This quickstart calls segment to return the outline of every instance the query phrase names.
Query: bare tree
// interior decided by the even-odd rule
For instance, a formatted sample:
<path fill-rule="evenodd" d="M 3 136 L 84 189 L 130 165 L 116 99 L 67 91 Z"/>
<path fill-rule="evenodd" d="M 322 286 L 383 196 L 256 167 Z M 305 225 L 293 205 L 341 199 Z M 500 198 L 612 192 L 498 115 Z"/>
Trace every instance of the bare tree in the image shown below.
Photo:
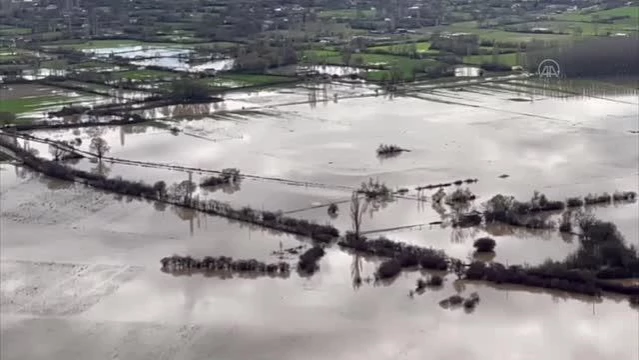
<path fill-rule="evenodd" d="M 353 230 L 356 238 L 359 239 L 360 235 L 360 231 L 363 215 L 366 211 L 368 203 L 367 201 L 362 202 L 357 191 L 352 193 L 351 201 L 350 212 L 351 219 L 353 223 Z"/>
<path fill-rule="evenodd" d="M 110 147 L 107 142 L 103 138 L 99 137 L 95 137 L 91 139 L 90 148 L 91 151 L 97 154 L 97 155 L 100 161 L 104 155 L 105 154 L 109 152 L 110 148 Z"/>

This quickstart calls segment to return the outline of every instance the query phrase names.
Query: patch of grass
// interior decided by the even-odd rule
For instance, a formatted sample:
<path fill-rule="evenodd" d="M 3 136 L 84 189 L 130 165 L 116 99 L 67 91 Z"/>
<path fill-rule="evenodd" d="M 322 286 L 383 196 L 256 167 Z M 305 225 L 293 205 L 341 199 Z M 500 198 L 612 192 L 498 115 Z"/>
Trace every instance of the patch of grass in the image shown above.
<path fill-rule="evenodd" d="M 26 35 L 31 34 L 31 30 L 32 29 L 7 26 L 4 26 L 0 27 L 0 36 L 9 36 L 22 35 Z"/>
<path fill-rule="evenodd" d="M 412 52 L 413 44 L 417 52 L 417 53 L 424 54 L 432 55 L 439 54 L 439 51 L 430 49 L 431 43 L 429 42 L 419 42 L 415 43 L 408 43 L 388 45 L 376 46 L 368 48 L 369 51 L 389 53 L 390 54 L 404 54 Z"/>
<path fill-rule="evenodd" d="M 616 17 L 620 17 L 627 16 L 629 21 L 621 21 L 631 24 L 637 25 L 637 19 L 639 19 L 639 6 L 626 6 L 617 8 L 593 12 L 584 12 L 564 14 L 553 16 L 554 19 L 565 21 L 586 22 L 593 22 L 594 18 L 598 16 L 600 21 Z"/>
<path fill-rule="evenodd" d="M 104 49 L 125 47 L 138 46 L 168 47 L 184 47 L 184 44 L 172 43 L 158 43 L 144 42 L 136 40 L 118 39 L 116 40 L 94 40 L 83 42 L 74 43 L 58 42 L 53 42 L 45 44 L 44 47 L 52 48 L 57 47 L 65 49 L 83 50 L 98 49 Z"/>
<path fill-rule="evenodd" d="M 252 86 L 273 84 L 297 80 L 293 77 L 282 76 L 262 74 L 240 74 L 226 73 L 218 76 L 219 79 L 239 82 L 245 84 L 245 86 Z"/>
<path fill-rule="evenodd" d="M 111 73 L 111 75 L 114 79 L 121 80 L 143 81 L 156 80 L 160 80 L 166 78 L 174 78 L 179 77 L 179 75 L 171 72 L 165 71 L 143 69 L 141 70 L 132 70 L 128 71 L 116 72 Z"/>
<path fill-rule="evenodd" d="M 7 112 L 15 114 L 20 114 L 30 112 L 47 106 L 53 104 L 58 103 L 64 100 L 64 97 L 56 96 L 41 96 L 37 97 L 31 97 L 16 99 L 4 100 L 0 102 L 0 112 Z"/>
<path fill-rule="evenodd" d="M 230 42 L 209 42 L 205 43 L 201 43 L 191 44 L 196 48 L 204 48 L 211 49 L 209 48 L 229 49 L 234 48 L 240 45 L 241 44 Z"/>
<path fill-rule="evenodd" d="M 382 80 L 390 78 L 390 72 L 387 70 L 382 70 L 378 71 L 370 71 L 366 73 L 365 72 L 365 76 L 366 80 L 371 81 L 382 81 Z"/>
<path fill-rule="evenodd" d="M 497 59 L 496 63 L 511 66 L 521 65 L 525 58 L 525 56 L 523 53 L 519 58 L 517 53 L 511 53 L 507 54 L 500 54 L 495 57 L 491 55 L 477 55 L 467 56 L 463 58 L 464 63 L 468 64 L 479 65 L 489 63 L 495 63 L 495 58 Z"/>
<path fill-rule="evenodd" d="M 550 34 L 522 33 L 516 32 L 512 32 L 499 29 L 481 29 L 472 26 L 474 22 L 465 22 L 463 23 L 458 23 L 442 28 L 438 28 L 434 27 L 424 28 L 426 30 L 434 31 L 436 30 L 453 33 L 468 33 L 477 34 L 481 40 L 488 40 L 502 42 L 510 42 L 514 43 L 519 42 L 528 42 L 534 40 L 551 41 L 555 40 L 559 41 L 571 39 L 572 35 Z"/>
<path fill-rule="evenodd" d="M 577 35 L 581 32 L 581 36 L 587 36 L 604 35 L 608 33 L 613 33 L 625 31 L 635 32 L 638 31 L 636 20 L 635 21 L 634 26 L 626 22 L 605 23 L 583 22 L 573 21 L 548 21 L 529 23 L 525 23 L 516 25 L 531 28 L 538 27 L 547 28 L 555 32 L 559 32 Z"/>
<path fill-rule="evenodd" d="M 350 19 L 365 18 L 375 18 L 375 10 L 368 10 L 346 9 L 342 9 L 340 10 L 326 10 L 318 12 L 318 17 L 323 19 L 334 18 Z"/>

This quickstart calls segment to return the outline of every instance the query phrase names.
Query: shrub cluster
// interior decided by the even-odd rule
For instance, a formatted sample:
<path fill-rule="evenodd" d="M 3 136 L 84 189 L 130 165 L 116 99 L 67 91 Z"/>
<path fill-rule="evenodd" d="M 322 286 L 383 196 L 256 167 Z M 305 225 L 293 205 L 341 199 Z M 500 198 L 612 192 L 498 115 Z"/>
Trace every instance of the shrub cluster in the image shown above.
<path fill-rule="evenodd" d="M 400 153 L 405 150 L 400 147 L 396 145 L 392 145 L 380 144 L 376 151 L 378 155 L 390 155 Z"/>
<path fill-rule="evenodd" d="M 567 207 L 571 208 L 576 207 L 581 207 L 584 205 L 584 201 L 581 198 L 577 197 L 570 197 L 572 198 L 568 198 L 566 202 Z"/>
<path fill-rule="evenodd" d="M 386 199 L 391 197 L 392 193 L 390 189 L 384 184 L 379 182 L 378 180 L 374 181 L 371 177 L 368 182 L 363 182 L 357 192 L 365 195 L 369 199 L 375 199 L 379 198 Z"/>
<path fill-rule="evenodd" d="M 475 241 L 473 245 L 475 248 L 477 252 L 493 252 L 496 245 L 496 243 L 494 239 L 487 237 L 483 237 L 476 240 Z"/>
<path fill-rule="evenodd" d="M 401 272 L 402 268 L 400 261 L 396 259 L 390 259 L 382 262 L 376 272 L 376 278 L 384 280 L 385 279 L 390 279 L 394 278 Z"/>
<path fill-rule="evenodd" d="M 603 204 L 607 204 L 611 203 L 612 200 L 612 196 L 608 193 L 606 192 L 602 194 L 588 194 L 584 199 L 585 204 L 588 205 Z"/>
<path fill-rule="evenodd" d="M 253 259 L 246 260 L 242 259 L 234 260 L 233 258 L 224 256 L 216 257 L 206 256 L 201 260 L 195 259 L 189 256 L 179 256 L 175 255 L 170 257 L 165 257 L 161 259 L 162 271 L 174 274 L 181 274 L 197 272 L 230 272 L 251 273 L 275 275 L 287 275 L 290 271 L 290 264 L 283 262 L 269 264 Z"/>
<path fill-rule="evenodd" d="M 554 289 L 595 296 L 600 294 L 601 290 L 596 284 L 590 273 L 576 270 L 569 270 L 565 268 L 546 268 L 542 267 L 534 268 L 526 268 L 519 266 L 512 266 L 506 267 L 499 263 L 492 263 L 488 265 L 482 262 L 477 261 L 470 264 L 465 275 L 468 280 L 485 280 L 497 283 L 519 284 L 524 285 L 543 288 Z"/>
<path fill-rule="evenodd" d="M 325 255 L 325 250 L 321 247 L 315 246 L 302 253 L 299 257 L 298 266 L 298 270 L 304 273 L 308 274 L 312 274 L 319 269 L 318 261 Z"/>
<path fill-rule="evenodd" d="M 458 188 L 446 198 L 446 202 L 450 204 L 461 203 L 467 203 L 476 199 L 476 197 L 468 188 L 464 189 Z"/>
<path fill-rule="evenodd" d="M 374 256 L 393 259 L 400 265 L 400 268 L 407 268 L 419 266 L 425 269 L 440 270 L 448 270 L 448 257 L 441 251 L 393 241 L 383 237 L 369 240 L 361 235 L 358 239 L 353 233 L 348 233 L 344 240 L 339 242 L 339 245 L 363 253 Z"/>
<path fill-rule="evenodd" d="M 468 227 L 477 226 L 481 224 L 483 219 L 480 212 L 473 211 L 472 212 L 459 214 L 455 216 L 452 223 L 453 227 Z"/>
<path fill-rule="evenodd" d="M 451 183 L 445 183 L 431 184 L 423 186 L 419 186 L 415 188 L 416 191 L 427 190 L 438 188 L 447 187 L 454 185 L 462 185 L 460 184 L 465 183 L 469 184 L 478 182 L 478 179 L 467 178 L 469 179 L 461 180 L 457 180 Z"/>
<path fill-rule="evenodd" d="M 511 196 L 506 196 L 499 194 L 489 200 L 485 205 L 484 217 L 487 223 L 497 221 L 515 226 L 540 229 L 555 228 L 553 223 L 542 218 L 529 216 L 533 207 L 532 203 L 520 203 Z"/>
<path fill-rule="evenodd" d="M 479 295 L 475 292 L 472 292 L 468 298 L 465 298 L 460 295 L 456 294 L 451 296 L 444 300 L 440 301 L 439 305 L 444 308 L 458 308 L 461 304 L 468 311 L 472 311 L 480 301 Z"/>
<path fill-rule="evenodd" d="M 200 186 L 205 187 L 212 187 L 232 184 L 236 183 L 240 181 L 240 170 L 233 168 L 222 169 L 221 175 L 217 176 L 211 176 L 204 179 L 200 184 Z"/>

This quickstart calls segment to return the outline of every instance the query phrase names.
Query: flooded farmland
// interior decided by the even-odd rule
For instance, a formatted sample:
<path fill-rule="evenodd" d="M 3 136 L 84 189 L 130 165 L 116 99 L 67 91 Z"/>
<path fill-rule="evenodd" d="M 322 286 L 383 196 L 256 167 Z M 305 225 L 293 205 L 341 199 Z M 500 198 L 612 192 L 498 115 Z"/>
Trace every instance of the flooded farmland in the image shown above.
<path fill-rule="evenodd" d="M 447 274 L 441 287 L 410 296 L 417 279 L 429 275 L 422 270 L 404 271 L 390 284 L 372 280 L 381 259 L 360 256 L 330 245 L 314 276 L 258 277 L 235 275 L 231 278 L 169 275 L 160 271 L 160 258 L 174 254 L 203 258 L 209 255 L 295 263 L 298 255 L 291 253 L 281 258 L 273 252 L 300 245 L 309 249 L 311 240 L 173 206 L 119 196 L 77 184 L 51 179 L 9 162 L 0 164 L 0 225 L 2 280 L 1 359 L 85 358 L 202 359 L 214 354 L 221 359 L 424 359 L 631 359 L 638 358 L 639 312 L 628 305 L 627 298 L 608 294 L 599 299 L 546 290 L 456 280 L 455 274 Z M 147 110 L 158 121 L 150 125 L 33 131 L 30 135 L 57 140 L 82 139 L 80 149 L 89 150 L 90 138 L 98 134 L 110 144 L 109 160 L 80 159 L 71 165 L 83 170 L 152 183 L 161 179 L 170 185 L 191 178 L 197 183 L 221 168 L 237 168 L 247 176 L 233 188 L 198 188 L 196 196 L 264 210 L 279 210 L 293 217 L 332 224 L 342 232 L 352 228 L 349 210 L 350 193 L 371 177 L 405 193 L 369 206 L 362 220 L 362 233 L 433 248 L 462 259 L 473 257 L 473 240 L 487 235 L 498 243 L 492 260 L 508 264 L 541 264 L 545 259 L 562 260 L 578 248 L 578 237 L 550 231 L 491 225 L 455 229 L 447 221 L 456 209 L 430 200 L 437 189 L 417 191 L 417 187 L 466 179 L 478 180 L 460 185 L 478 196 L 468 207 L 481 210 L 484 202 L 501 192 L 527 201 L 536 189 L 552 199 L 639 188 L 637 134 L 639 127 L 639 97 L 635 89 L 618 87 L 599 92 L 573 84 L 569 88 L 540 89 L 537 83 L 510 79 L 496 83 L 461 83 L 433 88 L 419 83 L 392 97 L 370 86 L 349 84 L 311 85 L 229 94 L 221 104 Z M 616 223 L 626 241 L 639 246 L 639 205 L 635 202 L 589 207 L 598 218 Z M 466 297 L 475 291 L 482 300 L 473 312 L 440 306 L 440 301 L 456 293 Z M 374 151 L 381 144 L 396 144 L 410 151 L 382 159 Z M 29 140 L 29 147 L 50 158 L 48 145 Z M 337 216 L 329 216 L 326 209 L 331 202 L 339 205 Z M 147 162 L 143 167 L 126 161 Z M 444 188 L 450 194 L 456 185 Z"/>

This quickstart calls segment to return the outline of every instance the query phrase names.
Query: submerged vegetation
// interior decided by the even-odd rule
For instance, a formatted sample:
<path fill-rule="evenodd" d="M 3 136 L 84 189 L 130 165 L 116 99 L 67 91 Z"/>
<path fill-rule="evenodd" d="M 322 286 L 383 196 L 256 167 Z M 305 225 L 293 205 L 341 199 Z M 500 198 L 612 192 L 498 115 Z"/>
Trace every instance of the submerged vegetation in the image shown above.
<path fill-rule="evenodd" d="M 228 169 L 223 169 L 219 176 L 211 176 L 204 179 L 200 184 L 200 186 L 205 187 L 212 187 L 226 185 L 230 185 L 238 183 L 240 180 L 240 170 L 233 168 L 226 168 Z"/>
<path fill-rule="evenodd" d="M 386 265 L 387 270 L 379 274 L 380 276 L 387 273 L 393 273 L 397 263 L 400 270 L 403 268 L 420 267 L 424 269 L 436 270 L 440 270 L 444 271 L 448 269 L 448 257 L 441 251 L 393 241 L 383 237 L 370 240 L 363 236 L 356 237 L 354 233 L 347 233 L 344 238 L 337 243 L 343 247 L 360 253 L 377 257 L 392 259 L 395 261 Z"/>
<path fill-rule="evenodd" d="M 325 251 L 322 247 L 314 246 L 309 249 L 303 253 L 299 257 L 298 266 L 298 270 L 302 273 L 311 275 L 315 273 L 319 268 L 318 261 L 325 255 Z"/>
<path fill-rule="evenodd" d="M 396 155 L 407 150 L 395 145 L 380 144 L 376 151 L 377 155 L 380 156 L 389 156 Z"/>
<path fill-rule="evenodd" d="M 271 263 L 265 263 L 254 259 L 242 260 L 224 256 L 216 257 L 207 256 L 200 260 L 187 256 L 180 256 L 174 255 L 170 257 L 165 257 L 161 259 L 161 268 L 163 272 L 169 273 L 175 275 L 189 275 L 199 272 L 203 273 L 207 276 L 215 273 L 224 275 L 225 274 L 239 273 L 255 275 L 282 276 L 288 277 L 290 270 L 290 266 L 287 262 Z"/>
<path fill-rule="evenodd" d="M 302 219 L 287 217 L 275 212 L 254 210 L 248 207 L 236 209 L 227 204 L 213 200 L 201 200 L 192 196 L 196 185 L 186 180 L 179 184 L 172 186 L 165 193 L 161 185 L 150 185 L 140 181 L 132 181 L 119 178 L 109 178 L 100 174 L 96 174 L 72 168 L 65 165 L 38 157 L 2 136 L 0 140 L 0 144 L 14 151 L 27 166 L 52 177 L 69 181 L 80 181 L 91 186 L 129 196 L 143 197 L 152 200 L 160 201 L 236 220 L 247 222 L 290 233 L 309 237 L 319 242 L 326 243 L 332 242 L 339 237 L 339 231 L 331 225 L 322 225 Z"/>
<path fill-rule="evenodd" d="M 499 263 L 486 264 L 482 262 L 474 262 L 466 269 L 465 278 L 472 280 L 485 280 L 498 283 L 508 283 L 556 289 L 595 296 L 600 295 L 602 291 L 609 291 L 634 295 L 639 294 L 639 288 L 614 284 L 605 280 L 615 278 L 629 278 L 639 276 L 639 255 L 636 248 L 632 245 L 628 246 L 614 224 L 598 220 L 591 216 L 586 215 L 579 217 L 580 239 L 580 245 L 577 251 L 566 258 L 563 262 L 547 261 L 543 264 L 538 266 L 526 266 L 512 265 L 507 267 Z"/>
<path fill-rule="evenodd" d="M 452 309 L 459 308 L 461 305 L 468 312 L 472 311 L 476 307 L 480 300 L 479 295 L 475 292 L 470 294 L 469 298 L 465 298 L 460 295 L 456 294 L 451 296 L 446 299 L 442 300 L 439 304 L 442 308 L 448 309 Z"/>
<path fill-rule="evenodd" d="M 368 182 L 363 182 L 357 192 L 365 195 L 367 199 L 377 199 L 386 200 L 392 198 L 392 191 L 384 183 L 380 183 L 378 179 L 374 181 L 371 177 Z"/>
<path fill-rule="evenodd" d="M 477 252 L 493 252 L 495 248 L 496 244 L 495 240 L 491 238 L 485 237 L 475 240 L 475 241 L 473 245 Z"/>

